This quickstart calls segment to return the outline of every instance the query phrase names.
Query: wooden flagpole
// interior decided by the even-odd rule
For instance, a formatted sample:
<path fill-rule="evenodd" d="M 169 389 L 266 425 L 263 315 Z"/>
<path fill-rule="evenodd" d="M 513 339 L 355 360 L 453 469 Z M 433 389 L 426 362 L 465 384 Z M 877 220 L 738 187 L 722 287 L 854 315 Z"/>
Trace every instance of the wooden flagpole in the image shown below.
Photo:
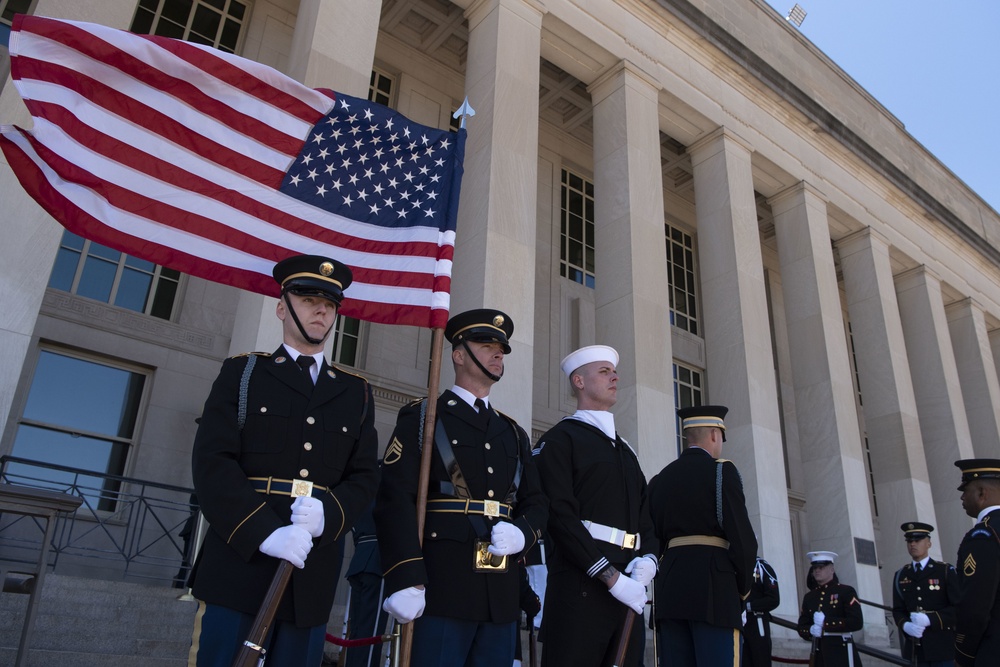
<path fill-rule="evenodd" d="M 439 389 L 443 344 L 443 329 L 436 328 L 432 330 L 431 352 L 428 379 L 427 402 L 423 426 L 421 460 L 419 472 L 416 505 L 418 541 L 422 547 L 429 482 L 429 474 L 433 450 L 433 442 L 436 419 L 437 400 Z M 413 622 L 401 625 L 400 656 L 400 667 L 409 667 L 411 655 L 413 635 Z"/>

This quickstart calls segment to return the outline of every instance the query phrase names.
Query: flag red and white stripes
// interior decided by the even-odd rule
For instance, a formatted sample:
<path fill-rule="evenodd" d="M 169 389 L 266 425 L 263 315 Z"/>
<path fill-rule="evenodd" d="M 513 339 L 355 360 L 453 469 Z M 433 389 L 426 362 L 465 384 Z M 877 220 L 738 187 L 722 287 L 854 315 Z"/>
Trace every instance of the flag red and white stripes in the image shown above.
<path fill-rule="evenodd" d="M 330 91 L 310 89 L 268 67 L 200 45 L 152 36 L 142 36 L 98 25 L 18 15 L 10 41 L 12 78 L 35 121 L 32 131 L 3 125 L 0 146 L 25 190 L 70 231 L 132 255 L 200 277 L 271 295 L 278 294 L 270 273 L 275 261 L 297 253 L 329 255 L 353 267 L 355 281 L 347 292 L 342 314 L 377 322 L 442 328 L 447 320 L 457 207 L 465 136 L 419 125 L 383 106 Z"/>

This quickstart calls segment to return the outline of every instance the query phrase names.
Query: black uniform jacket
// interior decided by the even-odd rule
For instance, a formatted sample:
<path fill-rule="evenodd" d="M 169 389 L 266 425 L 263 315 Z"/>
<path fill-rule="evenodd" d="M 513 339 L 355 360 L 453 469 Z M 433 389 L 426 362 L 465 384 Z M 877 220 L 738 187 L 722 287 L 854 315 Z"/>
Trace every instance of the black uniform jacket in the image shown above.
<path fill-rule="evenodd" d="M 315 386 L 281 346 L 272 356 L 259 355 L 248 386 L 245 424 L 241 432 L 238 423 L 240 381 L 249 356 L 227 358 L 206 402 L 193 448 L 193 480 L 203 513 L 210 524 L 193 576 L 193 594 L 201 600 L 251 614 L 258 612 L 279 561 L 258 551 L 261 544 L 275 529 L 290 524 L 291 496 L 258 493 L 247 478 L 303 479 L 329 488 L 318 496 L 323 502 L 325 527 L 307 558 L 305 568 L 295 570 L 277 616 L 306 628 L 328 622 L 342 562 L 342 538 L 372 499 L 377 487 L 377 439 L 370 388 L 364 379 L 324 363 Z"/>
<path fill-rule="evenodd" d="M 968 532 L 960 545 L 956 567 L 961 574 L 961 589 L 960 602 L 957 608 L 955 655 L 956 665 L 960 667 L 994 665 L 1000 663 L 1000 537 L 1000 510 L 994 510 Z"/>
<path fill-rule="evenodd" d="M 541 438 L 535 452 L 535 458 L 546 494 L 550 501 L 547 543 L 547 564 L 549 573 L 554 574 L 570 570 L 594 576 L 611 564 L 621 571 L 637 556 L 645 554 L 659 555 L 658 544 L 649 514 L 646 481 L 635 452 L 618 436 L 614 444 L 600 429 L 576 419 L 568 418 L 559 422 Z M 582 523 L 583 519 L 640 535 L 638 549 L 624 548 L 593 538 Z"/>
<path fill-rule="evenodd" d="M 702 621 L 715 626 L 738 629 L 742 627 L 743 604 L 749 593 L 757 546 L 756 538 L 747 513 L 741 478 L 732 461 L 714 459 L 703 449 L 690 447 L 651 480 L 649 486 L 649 507 L 661 550 L 660 570 L 655 580 L 656 618 Z M 714 546 L 695 545 L 668 547 L 670 540 L 690 536 L 706 536 L 722 538 L 729 542 L 728 550 Z M 717 471 L 719 461 L 722 465 L 721 503 L 722 525 L 717 519 Z"/>
<path fill-rule="evenodd" d="M 901 653 L 904 658 L 912 659 L 913 639 L 903 631 L 903 625 L 910 620 L 911 612 L 921 611 L 927 614 L 931 624 L 924 631 L 917 648 L 918 661 L 945 661 L 954 659 L 956 609 L 960 592 L 957 572 L 951 564 L 929 559 L 925 567 L 918 574 L 914 570 L 912 562 L 899 569 L 893 578 L 893 618 L 902 639 Z"/>
<path fill-rule="evenodd" d="M 409 586 L 426 585 L 426 615 L 448 617 L 481 622 L 508 623 L 519 618 L 519 565 L 515 562 L 519 553 L 507 558 L 510 564 L 506 573 L 473 571 L 476 537 L 488 540 L 494 519 L 482 517 L 483 534 L 478 535 L 473 520 L 462 512 L 434 512 L 429 501 L 425 522 L 422 549 L 417 537 L 416 502 L 421 451 L 421 402 L 415 401 L 400 410 L 393 436 L 385 452 L 375 514 L 380 551 L 386 585 L 386 596 Z M 475 410 L 450 390 L 438 397 L 437 412 L 473 499 L 506 502 L 520 460 L 522 468 L 511 520 L 525 535 L 525 551 L 534 545 L 546 522 L 548 503 L 543 493 L 524 430 L 490 406 L 490 418 L 485 428 Z M 429 477 L 428 500 L 450 498 L 450 479 L 435 445 Z"/>
<path fill-rule="evenodd" d="M 834 574 L 834 579 L 829 583 L 811 590 L 804 596 L 798 624 L 798 634 L 804 639 L 811 642 L 810 628 L 813 624 L 814 612 L 821 611 L 825 614 L 823 628 L 824 636 L 818 640 L 815 661 L 816 667 L 849 667 L 848 651 L 854 651 L 854 667 L 861 666 L 860 657 L 852 642 L 845 642 L 842 635 L 863 629 L 864 622 L 862 609 L 854 588 L 840 583 Z"/>
<path fill-rule="evenodd" d="M 381 577 L 382 570 L 381 566 L 375 525 L 372 513 L 373 505 L 370 505 L 368 509 L 360 516 L 351 530 L 354 546 L 354 553 L 350 561 L 344 577 L 349 579 L 353 576 L 361 574 L 371 574 Z"/>

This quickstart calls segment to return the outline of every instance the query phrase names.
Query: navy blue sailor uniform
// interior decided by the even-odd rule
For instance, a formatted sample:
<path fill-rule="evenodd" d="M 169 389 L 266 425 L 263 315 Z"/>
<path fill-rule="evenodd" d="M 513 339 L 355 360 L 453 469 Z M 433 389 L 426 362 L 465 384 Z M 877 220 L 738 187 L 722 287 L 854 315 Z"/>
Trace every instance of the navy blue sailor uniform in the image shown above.
<path fill-rule="evenodd" d="M 295 569 L 275 617 L 303 628 L 325 625 L 329 619 L 343 559 L 343 537 L 373 498 L 377 485 L 377 441 L 370 387 L 365 379 L 323 362 L 315 386 L 282 346 L 272 354 L 242 355 L 225 360 L 205 404 L 193 448 L 192 460 L 193 480 L 201 508 L 210 525 L 192 575 L 194 596 L 202 601 L 252 615 L 258 611 L 280 561 L 259 551 L 260 544 L 276 529 L 290 524 L 292 498 L 289 494 L 293 479 L 313 482 L 312 495 L 323 502 L 325 525 L 322 535 L 315 539 L 303 569 Z M 254 365 L 248 378 L 244 371 L 252 359 Z"/>
<path fill-rule="evenodd" d="M 622 572 L 635 557 L 660 552 L 649 514 L 646 480 L 634 451 L 619 435 L 613 440 L 597 427 L 574 418 L 565 418 L 540 438 L 534 454 L 544 488 L 550 502 L 546 540 L 548 573 L 545 606 L 549 611 L 542 619 L 543 646 L 542 665 L 604 665 L 614 658 L 626 608 L 610 594 L 606 584 L 596 579 L 597 575 L 610 565 Z M 631 642 L 636 646 L 641 636 L 640 623 L 636 623 Z M 639 651 L 629 648 L 627 662 L 637 663 Z"/>
<path fill-rule="evenodd" d="M 959 586 L 958 575 L 954 567 L 947 563 L 928 559 L 927 563 L 917 573 L 912 562 L 899 569 L 893 578 L 893 618 L 902 639 L 901 653 L 903 658 L 912 660 L 915 646 L 918 663 L 954 660 L 956 609 L 959 599 Z M 930 623 L 917 642 L 903 631 L 903 625 L 911 620 L 911 613 L 920 611 L 926 614 Z"/>
<path fill-rule="evenodd" d="M 957 568 L 961 574 L 960 583 L 960 602 L 957 608 L 955 649 L 955 662 L 957 667 L 974 667 L 994 666 L 1000 662 L 1000 535 L 1000 507 L 991 511 L 966 534 L 961 543 L 958 553 Z"/>
<path fill-rule="evenodd" d="M 525 552 L 535 544 L 547 518 L 547 503 L 531 456 L 527 434 L 515 422 L 490 406 L 486 421 L 471 406 L 448 389 L 438 398 L 436 414 L 467 485 L 470 502 L 458 498 L 436 443 L 432 457 L 422 548 L 417 536 L 416 501 L 421 454 L 423 398 L 400 409 L 393 435 L 384 455 L 381 482 L 374 512 L 387 595 L 417 585 L 426 585 L 426 606 L 423 615 L 484 623 L 507 624 L 519 619 L 520 566 L 516 561 L 519 554 L 508 556 L 506 572 L 474 570 L 475 545 L 478 538 L 489 542 L 491 527 L 500 519 L 512 522 L 525 536 Z M 498 517 L 486 516 L 496 510 Z"/>
<path fill-rule="evenodd" d="M 835 574 L 833 579 L 825 585 L 818 585 L 804 596 L 798 624 L 798 634 L 804 639 L 810 641 L 814 639 L 810 633 L 810 628 L 813 624 L 815 611 L 824 612 L 823 636 L 815 640 L 815 650 L 812 663 L 813 667 L 861 667 L 860 655 L 854 645 L 852 633 L 862 629 L 864 624 L 862 609 L 854 588 L 840 583 Z"/>

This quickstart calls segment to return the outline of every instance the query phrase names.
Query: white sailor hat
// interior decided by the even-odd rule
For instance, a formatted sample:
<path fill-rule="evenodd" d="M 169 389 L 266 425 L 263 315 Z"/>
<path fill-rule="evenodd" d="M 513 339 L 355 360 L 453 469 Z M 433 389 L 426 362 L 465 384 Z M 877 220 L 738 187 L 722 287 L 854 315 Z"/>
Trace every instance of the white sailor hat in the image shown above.
<path fill-rule="evenodd" d="M 818 565 L 831 564 L 834 562 L 838 555 L 837 553 L 830 551 L 816 551 L 812 552 L 808 552 L 807 555 L 812 565 Z"/>
<path fill-rule="evenodd" d="M 569 354 L 561 361 L 560 366 L 563 373 L 569 378 L 578 369 L 586 364 L 598 361 L 606 361 L 617 367 L 619 360 L 619 354 L 615 349 L 609 346 L 601 345 L 589 345 L 581 348 Z"/>

